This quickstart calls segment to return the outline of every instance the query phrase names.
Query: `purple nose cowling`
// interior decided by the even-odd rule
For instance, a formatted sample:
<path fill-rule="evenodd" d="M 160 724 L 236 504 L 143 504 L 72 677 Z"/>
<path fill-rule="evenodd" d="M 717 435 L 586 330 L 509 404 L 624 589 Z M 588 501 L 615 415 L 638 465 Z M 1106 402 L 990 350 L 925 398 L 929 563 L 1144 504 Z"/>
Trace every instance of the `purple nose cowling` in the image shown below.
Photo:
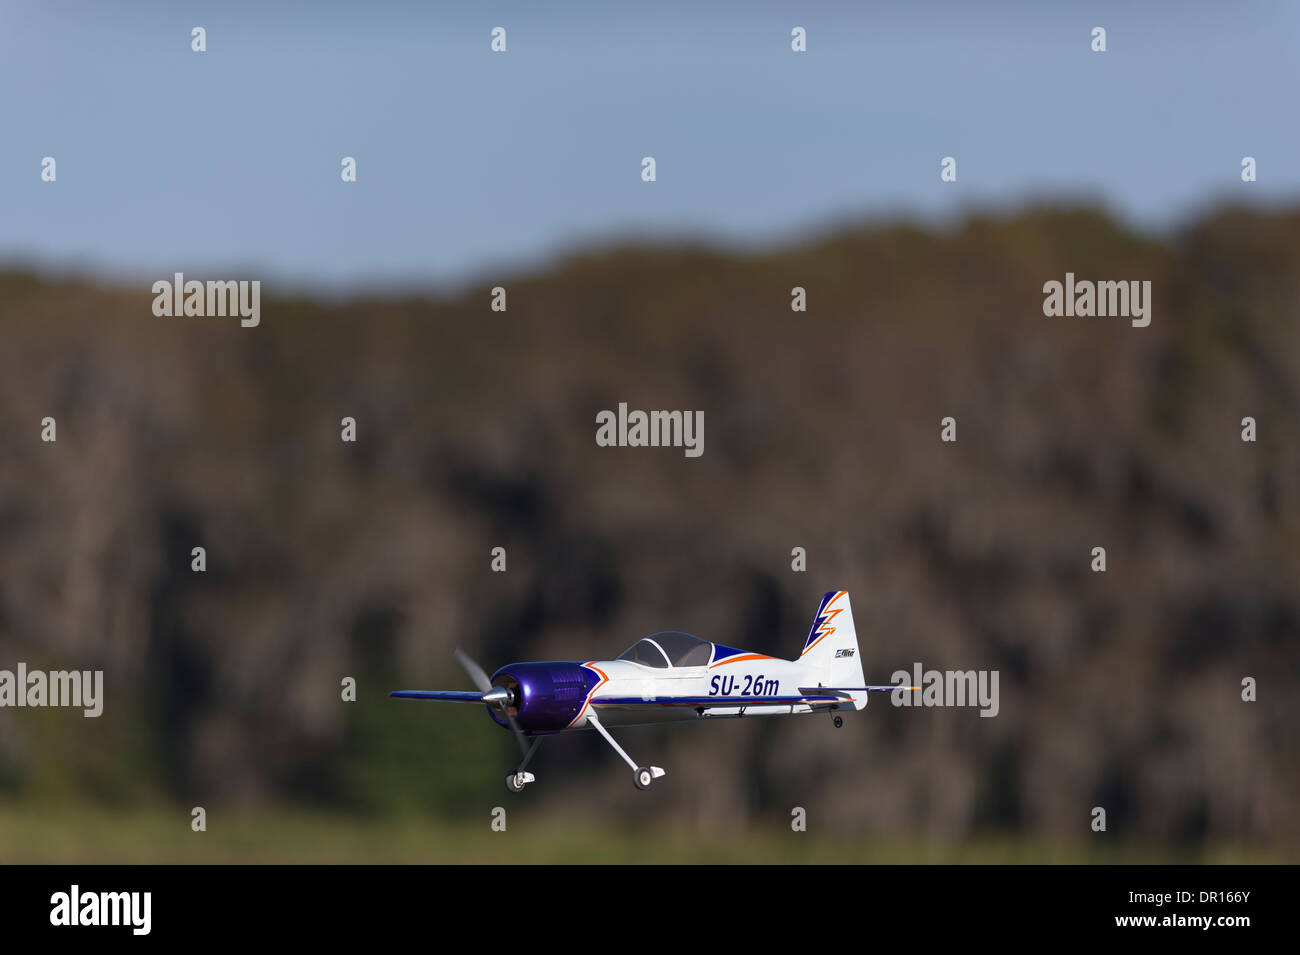
<path fill-rule="evenodd" d="M 492 675 L 491 685 L 506 687 L 512 691 L 514 702 L 511 712 L 520 728 L 531 736 L 558 732 L 570 725 L 582 709 L 591 690 L 600 683 L 600 676 L 575 662 L 510 663 Z M 487 707 L 492 719 L 502 726 L 508 725 L 498 709 Z"/>

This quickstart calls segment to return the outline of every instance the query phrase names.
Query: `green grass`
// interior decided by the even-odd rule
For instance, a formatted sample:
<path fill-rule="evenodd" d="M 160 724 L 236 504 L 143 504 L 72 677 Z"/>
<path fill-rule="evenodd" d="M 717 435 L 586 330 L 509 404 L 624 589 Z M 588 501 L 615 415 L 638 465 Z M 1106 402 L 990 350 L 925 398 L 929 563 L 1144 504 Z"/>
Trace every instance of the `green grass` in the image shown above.
<path fill-rule="evenodd" d="M 1252 863 L 1293 861 L 1259 847 L 1180 851 L 1167 846 L 1137 845 L 1102 835 L 1070 845 L 992 838 L 956 843 L 870 838 L 843 839 L 771 825 L 714 837 L 661 827 L 648 819 L 644 829 L 603 828 L 583 818 L 542 815 L 507 805 L 507 832 L 492 832 L 487 814 L 478 822 L 442 823 L 419 817 L 371 822 L 340 814 L 293 810 L 249 812 L 232 815 L 210 812 L 207 832 L 192 832 L 188 810 L 174 807 L 156 810 L 34 809 L 25 805 L 0 805 L 0 863 L 683 863 L 793 863 L 797 864 L 926 863 L 1006 864 L 1047 863 Z"/>

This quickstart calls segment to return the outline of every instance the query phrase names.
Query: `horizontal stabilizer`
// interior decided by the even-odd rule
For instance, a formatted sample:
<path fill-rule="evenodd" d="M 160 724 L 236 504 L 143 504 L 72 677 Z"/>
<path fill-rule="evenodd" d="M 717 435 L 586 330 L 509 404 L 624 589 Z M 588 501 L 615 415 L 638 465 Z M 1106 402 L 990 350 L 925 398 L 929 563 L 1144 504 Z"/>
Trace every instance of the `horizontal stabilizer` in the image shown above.
<path fill-rule="evenodd" d="M 390 692 L 390 697 L 419 700 L 477 703 L 484 702 L 482 693 L 466 691 L 436 691 L 414 690 L 400 690 Z"/>

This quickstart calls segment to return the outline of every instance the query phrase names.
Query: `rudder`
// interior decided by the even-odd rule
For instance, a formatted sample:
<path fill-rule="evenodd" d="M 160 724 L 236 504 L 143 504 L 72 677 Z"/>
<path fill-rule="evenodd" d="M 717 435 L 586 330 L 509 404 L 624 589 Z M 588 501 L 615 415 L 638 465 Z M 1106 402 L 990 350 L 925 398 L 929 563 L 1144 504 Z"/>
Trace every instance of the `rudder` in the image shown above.
<path fill-rule="evenodd" d="M 848 591 L 831 591 L 823 595 L 801 653 L 796 662 L 821 668 L 825 674 L 821 681 L 825 686 L 846 687 L 858 687 L 863 685 L 864 679 Z"/>

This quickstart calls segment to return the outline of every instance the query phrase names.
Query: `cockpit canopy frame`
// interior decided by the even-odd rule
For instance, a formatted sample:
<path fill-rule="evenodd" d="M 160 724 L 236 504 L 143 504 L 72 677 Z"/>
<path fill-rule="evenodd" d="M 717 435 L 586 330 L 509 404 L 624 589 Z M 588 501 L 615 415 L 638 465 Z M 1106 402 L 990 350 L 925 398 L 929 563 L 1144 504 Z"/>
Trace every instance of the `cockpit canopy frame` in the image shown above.
<path fill-rule="evenodd" d="M 659 669 L 707 666 L 712 656 L 713 646 L 710 642 L 681 631 L 661 631 L 642 638 L 622 653 L 616 658 Z"/>

